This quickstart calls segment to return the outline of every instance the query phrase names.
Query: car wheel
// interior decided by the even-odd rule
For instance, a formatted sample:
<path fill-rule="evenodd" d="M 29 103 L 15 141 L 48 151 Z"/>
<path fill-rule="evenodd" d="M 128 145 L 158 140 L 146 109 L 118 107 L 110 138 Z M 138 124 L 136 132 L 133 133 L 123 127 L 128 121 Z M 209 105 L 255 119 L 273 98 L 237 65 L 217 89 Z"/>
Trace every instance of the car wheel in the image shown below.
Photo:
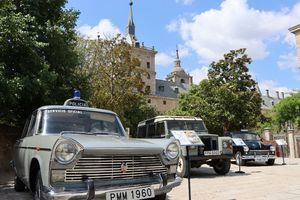
<path fill-rule="evenodd" d="M 34 196 L 34 200 L 40 200 L 44 199 L 42 197 L 42 181 L 40 169 L 37 173 L 37 174 L 35 182 L 35 187 Z"/>
<path fill-rule="evenodd" d="M 162 195 L 155 196 L 153 200 L 166 200 L 166 194 L 160 194 Z"/>
<path fill-rule="evenodd" d="M 274 165 L 275 161 L 275 159 L 270 159 L 265 163 L 268 165 Z"/>
<path fill-rule="evenodd" d="M 15 175 L 14 182 L 14 188 L 16 192 L 21 192 L 25 191 L 26 187 L 25 185 L 20 179 L 17 175 Z"/>
<path fill-rule="evenodd" d="M 187 161 L 185 157 L 184 156 L 180 156 L 178 161 L 177 170 L 177 175 L 181 177 L 187 177 L 188 175 L 187 165 Z"/>
<path fill-rule="evenodd" d="M 236 164 L 239 166 L 244 166 L 246 162 L 244 161 L 246 160 L 242 160 L 241 157 L 242 155 L 240 151 L 239 151 L 237 152 L 236 152 L 235 156 Z"/>
<path fill-rule="evenodd" d="M 220 159 L 216 161 L 215 162 L 213 166 L 214 171 L 218 174 L 220 175 L 224 175 L 228 173 L 230 169 L 231 163 L 230 164 L 230 159 Z"/>

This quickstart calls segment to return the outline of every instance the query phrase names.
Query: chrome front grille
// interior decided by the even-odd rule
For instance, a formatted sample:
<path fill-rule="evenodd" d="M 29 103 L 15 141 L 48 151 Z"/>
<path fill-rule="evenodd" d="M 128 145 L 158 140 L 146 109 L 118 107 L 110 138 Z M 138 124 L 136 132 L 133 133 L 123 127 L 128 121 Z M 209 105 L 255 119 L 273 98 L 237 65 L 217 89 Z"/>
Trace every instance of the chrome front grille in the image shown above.
<path fill-rule="evenodd" d="M 139 177 L 149 176 L 152 174 L 167 174 L 167 169 L 162 163 L 158 156 L 140 156 L 136 155 L 132 156 L 125 156 L 120 155 L 116 156 L 84 156 L 80 158 L 72 169 L 67 169 L 65 173 L 65 182 L 80 181 L 88 178 L 101 180 L 124 179 L 133 179 Z"/>

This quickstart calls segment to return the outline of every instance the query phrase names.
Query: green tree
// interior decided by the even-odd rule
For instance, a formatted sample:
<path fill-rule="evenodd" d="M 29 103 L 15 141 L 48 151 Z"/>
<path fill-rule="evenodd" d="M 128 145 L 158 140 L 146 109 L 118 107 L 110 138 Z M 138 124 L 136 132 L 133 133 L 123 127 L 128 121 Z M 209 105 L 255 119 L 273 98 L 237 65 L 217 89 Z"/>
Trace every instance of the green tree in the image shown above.
<path fill-rule="evenodd" d="M 273 121 L 280 129 L 285 128 L 287 128 L 287 125 L 291 127 L 293 127 L 296 123 L 296 125 L 300 126 L 300 93 L 297 93 L 282 100 L 277 104 L 276 104 L 272 110 L 275 113 L 272 117 Z"/>
<path fill-rule="evenodd" d="M 130 128 L 133 132 L 136 128 L 138 122 L 148 117 L 153 117 L 157 112 L 145 102 L 145 97 L 142 91 L 144 84 L 142 81 L 142 77 L 147 72 L 141 68 L 139 60 L 133 57 L 131 52 L 133 51 L 132 47 L 125 41 L 127 40 L 119 35 L 112 38 L 93 40 L 82 40 L 80 46 L 85 50 L 85 54 L 82 69 L 82 74 L 87 77 L 89 77 L 89 83 L 91 92 L 89 100 L 93 106 L 112 110 L 117 113 L 126 126 Z"/>
<path fill-rule="evenodd" d="M 41 105 L 50 104 L 61 104 L 71 93 L 73 87 L 77 87 L 81 81 L 80 77 L 76 77 L 76 69 L 78 65 L 78 55 L 75 50 L 76 44 L 76 40 L 75 23 L 77 18 L 78 12 L 64 9 L 66 0 L 9 0 L 0 2 L 0 89 L 0 124 L 16 126 L 22 124 L 28 114 Z"/>
<path fill-rule="evenodd" d="M 201 81 L 199 85 L 193 85 L 189 92 L 181 95 L 179 103 L 179 111 L 184 112 L 190 115 L 202 117 L 211 133 L 221 134 L 225 131 L 238 130 L 242 128 L 247 128 L 255 126 L 261 115 L 260 108 L 262 100 L 256 88 L 256 83 L 251 77 L 248 71 L 247 64 L 251 64 L 251 60 L 245 53 L 245 49 L 241 49 L 237 50 L 233 50 L 223 56 L 225 57 L 217 62 L 211 63 L 208 75 L 208 79 Z"/>

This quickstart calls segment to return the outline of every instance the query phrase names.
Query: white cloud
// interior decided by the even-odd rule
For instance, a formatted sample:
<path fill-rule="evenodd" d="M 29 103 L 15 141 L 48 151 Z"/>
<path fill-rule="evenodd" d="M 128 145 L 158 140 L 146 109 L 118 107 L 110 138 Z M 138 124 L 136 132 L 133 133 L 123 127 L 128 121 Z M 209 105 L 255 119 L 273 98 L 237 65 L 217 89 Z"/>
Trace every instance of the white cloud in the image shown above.
<path fill-rule="evenodd" d="M 196 15 L 190 20 L 183 18 L 178 20 L 177 24 L 173 20 L 166 28 L 171 31 L 177 30 L 184 41 L 185 45 L 193 49 L 199 56 L 202 62 L 209 62 L 221 58 L 223 54 L 233 49 L 243 48 L 247 48 L 247 53 L 254 59 L 263 59 L 269 54 L 266 42 L 277 38 L 290 37 L 292 36 L 286 36 L 289 28 L 299 23 L 300 13 L 300 3 L 296 4 L 291 10 L 286 9 L 286 8 L 280 11 L 265 11 L 252 8 L 248 5 L 247 0 L 224 0 L 221 4 L 219 9 L 211 9 Z M 290 43 L 291 38 L 285 41 Z"/>
<path fill-rule="evenodd" d="M 272 80 L 265 80 L 258 83 L 258 84 L 262 94 L 265 95 L 266 95 L 266 90 L 269 90 L 270 94 L 270 96 L 275 97 L 277 97 L 276 91 L 278 91 L 280 94 L 281 96 L 281 92 L 284 92 L 287 97 L 292 91 L 292 90 L 286 87 L 278 85 L 278 83 L 276 81 Z"/>
<path fill-rule="evenodd" d="M 195 1 L 193 0 L 176 0 L 176 3 L 181 3 L 185 5 L 189 5 L 193 3 Z"/>
<path fill-rule="evenodd" d="M 166 27 L 166 29 L 170 32 L 176 32 L 174 31 L 178 30 L 178 21 L 176 20 L 172 20 Z"/>
<path fill-rule="evenodd" d="M 169 55 L 165 53 L 158 53 L 155 57 L 155 61 L 157 65 L 166 66 L 167 66 L 173 63 L 174 59 L 174 58 Z"/>
<path fill-rule="evenodd" d="M 297 56 L 295 53 L 290 53 L 282 55 L 279 58 L 279 62 L 278 60 L 277 65 L 280 67 L 278 68 L 285 70 L 283 69 L 288 69 L 293 71 L 294 72 L 300 72 L 300 67 L 298 63 Z"/>
<path fill-rule="evenodd" d="M 85 37 L 89 38 L 90 39 L 97 39 L 97 38 L 99 34 L 100 38 L 104 38 L 116 36 L 116 34 L 117 34 L 121 33 L 119 28 L 113 24 L 112 23 L 109 19 L 103 19 L 99 21 L 99 22 L 96 26 L 92 27 L 89 25 L 84 25 L 78 28 L 78 32 Z"/>
<path fill-rule="evenodd" d="M 202 66 L 204 67 L 194 69 L 194 70 L 190 72 L 190 74 L 193 78 L 193 83 L 195 84 L 199 84 L 203 79 L 207 79 L 207 76 L 209 68 L 205 66 Z"/>

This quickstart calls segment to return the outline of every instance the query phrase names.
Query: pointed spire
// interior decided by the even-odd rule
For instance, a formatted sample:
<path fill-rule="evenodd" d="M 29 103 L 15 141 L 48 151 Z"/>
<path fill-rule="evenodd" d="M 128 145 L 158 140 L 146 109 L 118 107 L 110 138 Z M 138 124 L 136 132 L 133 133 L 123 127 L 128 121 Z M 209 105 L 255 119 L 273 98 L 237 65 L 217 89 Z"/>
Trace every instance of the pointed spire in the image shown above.
<path fill-rule="evenodd" d="M 179 56 L 179 52 L 177 44 L 176 46 L 176 58 L 174 62 L 174 66 L 173 71 L 181 71 L 182 70 L 181 66 L 181 62 Z"/>
<path fill-rule="evenodd" d="M 133 19 L 133 12 L 132 8 L 133 4 L 132 0 L 130 0 L 129 7 L 130 5 L 130 11 L 128 19 L 128 24 L 126 28 L 126 34 L 128 38 L 129 36 L 130 42 L 135 43 L 136 39 L 135 34 L 135 27 Z"/>
<path fill-rule="evenodd" d="M 179 60 L 179 54 L 178 45 L 176 45 L 176 59 Z"/>

